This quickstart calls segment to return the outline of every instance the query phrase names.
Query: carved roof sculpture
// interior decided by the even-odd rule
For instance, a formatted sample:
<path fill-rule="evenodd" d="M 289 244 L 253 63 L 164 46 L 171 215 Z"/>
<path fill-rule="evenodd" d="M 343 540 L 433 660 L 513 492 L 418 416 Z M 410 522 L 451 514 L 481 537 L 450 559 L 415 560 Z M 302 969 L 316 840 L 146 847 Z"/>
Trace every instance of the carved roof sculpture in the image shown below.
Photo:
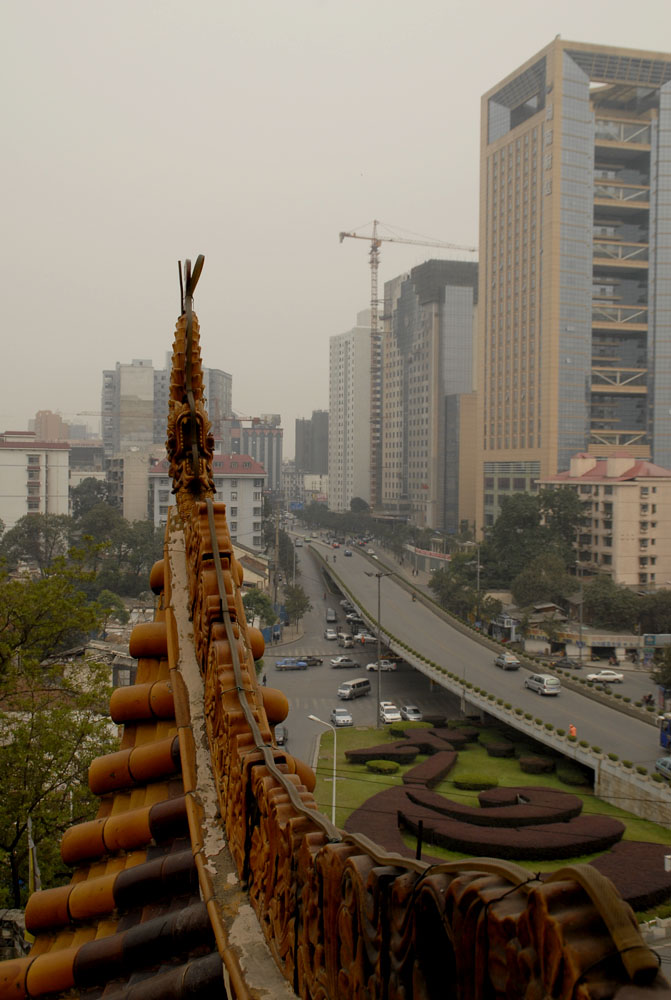
<path fill-rule="evenodd" d="M 199 257 L 192 277 L 187 261 L 184 307 L 175 334 L 168 451 L 179 505 L 169 513 L 164 560 L 153 568 L 150 583 L 159 600 L 154 622 L 135 627 L 129 649 L 138 662 L 137 684 L 114 691 L 109 712 L 123 730 L 119 751 L 92 762 L 88 783 L 101 800 L 97 818 L 67 830 L 60 850 L 73 875 L 68 885 L 35 893 L 28 902 L 25 926 L 35 937 L 29 956 L 0 964 L 0 999 L 51 996 L 114 1000 L 172 1000 L 189 997 L 252 998 L 294 996 L 323 1000 L 371 997 L 424 1000 L 453 995 L 474 1000 L 549 997 L 568 1000 L 671 998 L 655 955 L 643 944 L 633 915 L 609 881 L 587 865 L 563 869 L 545 883 L 518 866 L 488 858 L 435 865 L 389 853 L 361 835 L 341 831 L 316 809 L 312 769 L 274 743 L 274 727 L 288 716 L 288 702 L 282 692 L 259 686 L 255 664 L 263 654 L 263 636 L 246 623 L 241 595 L 242 569 L 233 552 L 224 505 L 215 503 L 211 472 L 212 449 L 199 381 L 198 325 L 190 303 L 203 263 Z"/>

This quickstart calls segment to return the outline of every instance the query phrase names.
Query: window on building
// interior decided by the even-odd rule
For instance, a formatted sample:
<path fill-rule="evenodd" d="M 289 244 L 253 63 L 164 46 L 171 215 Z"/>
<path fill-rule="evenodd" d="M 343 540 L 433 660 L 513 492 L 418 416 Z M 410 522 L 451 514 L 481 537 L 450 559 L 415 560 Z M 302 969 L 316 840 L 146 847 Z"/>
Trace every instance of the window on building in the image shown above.
<path fill-rule="evenodd" d="M 238 495 L 236 491 L 232 492 L 231 491 L 230 498 L 232 501 L 234 500 L 237 501 L 238 499 Z"/>
<path fill-rule="evenodd" d="M 237 488 L 238 484 L 238 480 L 236 479 L 232 479 L 230 482 L 231 488 Z"/>
<path fill-rule="evenodd" d="M 237 526 L 238 528 L 237 521 L 231 521 L 231 523 L 230 525 L 231 531 L 237 531 Z"/>
<path fill-rule="evenodd" d="M 28 455 L 27 458 L 28 465 L 40 465 L 40 455 Z"/>

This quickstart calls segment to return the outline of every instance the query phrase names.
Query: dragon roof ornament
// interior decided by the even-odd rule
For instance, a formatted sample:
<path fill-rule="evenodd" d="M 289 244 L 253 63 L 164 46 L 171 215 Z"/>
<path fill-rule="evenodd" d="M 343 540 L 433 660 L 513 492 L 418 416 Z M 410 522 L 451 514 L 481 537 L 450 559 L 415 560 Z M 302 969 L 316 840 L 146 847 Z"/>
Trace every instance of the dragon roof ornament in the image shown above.
<path fill-rule="evenodd" d="M 204 264 L 204 256 L 199 254 L 192 272 L 190 259 L 185 261 L 185 283 L 183 283 L 180 263 L 181 314 L 177 322 L 173 346 L 166 447 L 173 486 L 179 512 L 184 522 L 189 519 L 196 503 L 213 497 L 216 492 L 212 472 L 214 440 L 203 398 L 203 372 L 200 351 L 199 324 L 193 309 L 193 295 Z"/>

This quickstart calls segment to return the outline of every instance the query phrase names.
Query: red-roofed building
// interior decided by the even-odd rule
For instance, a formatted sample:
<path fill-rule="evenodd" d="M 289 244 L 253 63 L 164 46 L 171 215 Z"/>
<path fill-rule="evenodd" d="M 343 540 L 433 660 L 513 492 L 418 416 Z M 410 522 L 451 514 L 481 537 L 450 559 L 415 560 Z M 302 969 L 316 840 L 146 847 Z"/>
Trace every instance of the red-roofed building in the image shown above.
<path fill-rule="evenodd" d="M 539 487 L 573 487 L 583 502 L 587 522 L 581 532 L 578 559 L 582 566 L 610 574 L 616 583 L 638 588 L 652 589 L 671 587 L 671 471 L 647 461 L 620 454 L 600 460 L 585 452 L 572 456 L 569 470 L 539 481 Z"/>
<path fill-rule="evenodd" d="M 0 517 L 6 529 L 12 528 L 21 517 L 31 513 L 69 514 L 69 444 L 65 442 L 47 442 L 39 440 L 33 431 L 6 431 L 0 435 Z"/>
<path fill-rule="evenodd" d="M 266 481 L 266 473 L 263 465 L 247 455 L 232 454 L 228 455 L 215 454 L 213 461 L 213 474 L 216 490 L 216 501 L 225 503 L 228 523 L 232 541 L 254 550 L 261 550 L 263 542 L 262 533 L 263 493 Z M 149 470 L 149 494 L 150 516 L 156 526 L 166 526 L 168 507 L 175 504 L 167 461 L 163 460 Z"/>

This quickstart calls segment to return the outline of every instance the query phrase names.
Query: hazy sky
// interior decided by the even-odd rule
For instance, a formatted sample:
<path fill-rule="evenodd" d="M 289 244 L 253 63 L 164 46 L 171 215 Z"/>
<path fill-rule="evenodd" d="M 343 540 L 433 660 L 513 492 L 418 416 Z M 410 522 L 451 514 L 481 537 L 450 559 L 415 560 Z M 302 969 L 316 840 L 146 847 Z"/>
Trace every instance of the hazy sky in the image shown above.
<path fill-rule="evenodd" d="M 178 260 L 205 254 L 205 266 L 196 295 L 204 364 L 233 374 L 233 409 L 244 415 L 279 411 L 285 428 L 285 455 L 293 455 L 294 419 L 328 406 L 328 337 L 349 330 L 371 296 L 366 242 L 338 239 L 339 230 L 364 229 L 375 217 L 397 231 L 467 245 L 476 245 L 480 95 L 554 38 L 670 51 L 671 3 L 667 0 L 565 0 L 561 3 L 436 0 L 98 0 L 2 0 L 0 5 L 0 79 L 2 87 L 1 236 L 2 337 L 5 357 L 0 429 L 24 429 L 37 409 L 59 410 L 67 420 L 81 410 L 99 411 L 102 369 L 143 357 L 162 367 L 179 310 Z M 441 252 L 383 243 L 379 284 Z"/>

